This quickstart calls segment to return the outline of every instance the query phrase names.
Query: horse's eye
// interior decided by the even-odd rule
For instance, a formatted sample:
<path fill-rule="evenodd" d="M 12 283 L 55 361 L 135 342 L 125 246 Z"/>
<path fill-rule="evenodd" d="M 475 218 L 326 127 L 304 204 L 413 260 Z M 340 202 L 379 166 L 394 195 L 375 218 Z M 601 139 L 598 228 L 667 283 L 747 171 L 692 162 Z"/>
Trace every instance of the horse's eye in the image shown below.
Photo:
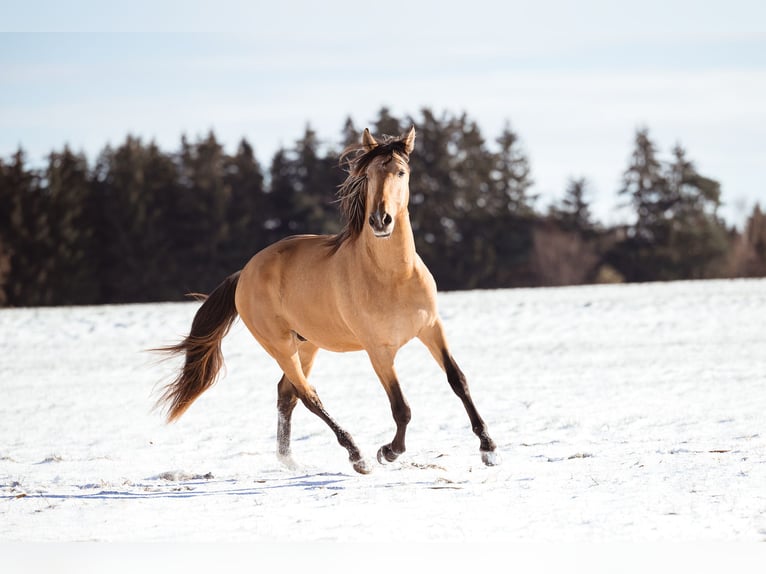
<path fill-rule="evenodd" d="M 398 173 L 398 177 L 402 178 L 403 177 L 407 174 L 406 173 L 404 170 L 400 170 Z"/>

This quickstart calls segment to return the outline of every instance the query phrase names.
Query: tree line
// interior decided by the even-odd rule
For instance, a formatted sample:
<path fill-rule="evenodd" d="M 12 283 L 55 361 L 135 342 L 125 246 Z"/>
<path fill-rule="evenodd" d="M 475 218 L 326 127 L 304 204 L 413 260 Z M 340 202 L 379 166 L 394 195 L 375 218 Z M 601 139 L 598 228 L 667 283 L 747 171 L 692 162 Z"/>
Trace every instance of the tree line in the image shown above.
<path fill-rule="evenodd" d="M 31 167 L 22 149 L 0 162 L 0 306 L 96 304 L 179 300 L 187 292 L 208 292 L 228 274 L 242 267 L 256 251 L 288 235 L 306 233 L 335 234 L 340 228 L 334 192 L 346 176 L 337 163 L 344 145 L 359 141 L 360 131 L 349 117 L 335 146 L 322 141 L 310 127 L 293 145 L 276 151 L 267 170 L 260 164 L 251 145 L 244 138 L 230 155 L 212 132 L 192 143 L 184 136 L 177 151 L 169 152 L 130 135 L 118 147 L 106 146 L 92 163 L 68 147 L 50 154 L 44 167 Z M 766 223 L 757 205 L 743 232 L 728 228 L 717 212 L 720 202 L 720 184 L 698 172 L 682 147 L 676 145 L 669 158 L 662 159 L 645 128 L 636 132 L 635 146 L 618 193 L 633 210 L 634 223 L 609 227 L 595 220 L 590 210 L 587 179 L 572 178 L 561 201 L 542 209 L 537 206 L 529 160 L 517 134 L 507 124 L 489 142 L 468 115 L 422 109 L 417 117 L 396 117 L 383 107 L 371 127 L 373 133 L 396 135 L 416 124 L 418 132 L 417 152 L 412 157 L 410 210 L 417 248 L 443 290 L 766 275 Z"/>

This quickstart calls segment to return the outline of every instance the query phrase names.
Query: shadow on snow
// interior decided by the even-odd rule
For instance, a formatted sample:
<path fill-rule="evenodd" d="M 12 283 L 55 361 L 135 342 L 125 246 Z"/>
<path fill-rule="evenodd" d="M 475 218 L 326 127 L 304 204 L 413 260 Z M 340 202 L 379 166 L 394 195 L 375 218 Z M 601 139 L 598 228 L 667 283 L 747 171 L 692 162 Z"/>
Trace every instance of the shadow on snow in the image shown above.
<path fill-rule="evenodd" d="M 270 490 L 289 488 L 295 488 L 309 491 L 318 489 L 343 490 L 344 486 L 340 485 L 350 477 L 345 474 L 327 474 L 323 474 L 294 477 L 275 484 L 268 484 L 266 480 L 256 481 L 256 485 L 247 487 L 237 487 L 242 482 L 235 479 L 182 481 L 166 485 L 155 483 L 131 484 L 124 489 L 99 490 L 95 492 L 74 492 L 70 493 L 37 491 L 0 495 L 0 499 L 8 500 L 25 498 L 53 500 L 72 500 L 105 499 L 111 500 L 152 499 L 159 498 L 174 499 L 216 496 L 249 496 L 263 494 Z M 95 485 L 75 486 L 81 490 L 94 489 Z"/>

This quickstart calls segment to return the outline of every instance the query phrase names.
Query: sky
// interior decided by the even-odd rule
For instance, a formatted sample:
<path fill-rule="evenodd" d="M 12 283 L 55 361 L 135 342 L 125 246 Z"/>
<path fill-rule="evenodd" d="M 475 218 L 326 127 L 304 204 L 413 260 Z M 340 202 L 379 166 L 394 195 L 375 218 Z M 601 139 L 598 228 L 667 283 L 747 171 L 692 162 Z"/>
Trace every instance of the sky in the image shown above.
<path fill-rule="evenodd" d="M 328 145 L 337 144 L 344 121 L 349 115 L 359 128 L 369 124 L 384 105 L 396 115 L 418 117 L 422 108 L 468 116 L 477 121 L 490 147 L 508 121 L 530 160 L 539 209 L 560 198 L 570 177 L 586 177 L 595 215 L 606 224 L 627 218 L 617 192 L 631 153 L 636 130 L 646 127 L 664 159 L 679 142 L 702 174 L 722 182 L 722 214 L 729 224 L 741 225 L 757 201 L 766 202 L 766 2 L 737 0 L 725 2 L 675 0 L 632 2 L 590 0 L 391 2 L 250 2 L 233 0 L 172 2 L 0 1 L 0 157 L 8 157 L 21 146 L 33 163 L 65 145 L 93 157 L 108 144 L 117 145 L 129 134 L 157 142 L 167 152 L 178 148 L 182 135 L 194 139 L 212 130 L 230 152 L 246 137 L 265 167 L 278 147 L 292 145 L 309 124 Z"/>

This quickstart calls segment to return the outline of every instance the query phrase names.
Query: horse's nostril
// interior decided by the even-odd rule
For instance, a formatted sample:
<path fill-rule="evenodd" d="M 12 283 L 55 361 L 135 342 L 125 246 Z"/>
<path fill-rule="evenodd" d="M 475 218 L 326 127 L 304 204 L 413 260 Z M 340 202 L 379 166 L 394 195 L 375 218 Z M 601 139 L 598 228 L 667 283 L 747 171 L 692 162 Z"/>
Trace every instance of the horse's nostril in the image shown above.
<path fill-rule="evenodd" d="M 389 226 L 393 220 L 391 215 L 387 213 L 374 212 L 369 218 L 370 225 L 376 228 L 380 228 Z"/>

